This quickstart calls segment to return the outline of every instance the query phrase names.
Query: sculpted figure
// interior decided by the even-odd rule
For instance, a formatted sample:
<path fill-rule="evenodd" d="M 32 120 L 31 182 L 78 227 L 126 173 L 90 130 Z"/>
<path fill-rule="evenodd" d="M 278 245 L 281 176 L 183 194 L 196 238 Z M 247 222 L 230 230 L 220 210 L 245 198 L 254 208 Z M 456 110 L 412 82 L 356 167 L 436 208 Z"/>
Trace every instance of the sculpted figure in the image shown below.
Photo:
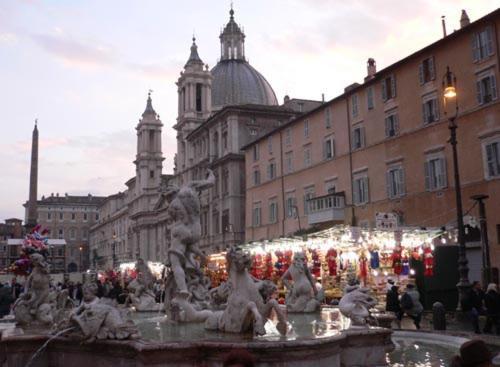
<path fill-rule="evenodd" d="M 68 320 L 60 325 L 58 329 L 66 329 L 69 327 L 73 327 L 72 335 L 84 340 L 85 342 L 89 343 L 99 339 L 133 339 L 139 337 L 139 333 L 131 320 L 124 321 L 121 313 L 116 307 L 106 304 L 101 303 L 97 295 L 97 285 L 93 282 L 86 282 L 83 287 L 83 300 L 80 306 L 72 311 Z"/>
<path fill-rule="evenodd" d="M 188 320 L 199 322 L 205 322 L 205 328 L 209 330 L 217 330 L 232 333 L 252 333 L 256 335 L 262 335 L 266 333 L 264 325 L 274 309 L 278 320 L 277 329 L 282 334 L 286 334 L 286 319 L 278 303 L 273 297 L 277 289 L 276 285 L 269 280 L 261 281 L 254 278 L 248 272 L 251 265 L 251 257 L 239 248 L 233 247 L 227 252 L 227 261 L 229 269 L 229 280 L 223 287 L 214 292 L 213 296 L 218 297 L 220 303 L 224 302 L 225 293 L 227 296 L 226 308 L 222 311 L 197 310 L 184 298 L 178 297 L 172 301 L 173 307 L 178 311 L 176 315 L 183 321 Z"/>
<path fill-rule="evenodd" d="M 320 303 L 315 297 L 318 293 L 313 279 L 307 266 L 305 254 L 296 251 L 291 265 L 283 275 L 281 279 L 288 290 L 288 293 L 286 299 L 287 310 L 290 312 L 314 312 L 319 309 Z"/>
<path fill-rule="evenodd" d="M 137 311 L 157 311 L 161 306 L 156 303 L 155 296 L 153 289 L 154 277 L 147 264 L 143 259 L 138 259 L 135 267 L 137 272 L 137 276 L 127 287 L 129 291 L 128 301 L 135 307 Z"/>
<path fill-rule="evenodd" d="M 370 309 L 372 308 L 377 304 L 377 300 L 369 295 L 369 289 L 359 287 L 359 285 L 350 285 L 345 288 L 345 293 L 339 303 L 339 311 L 345 316 L 351 319 L 351 327 L 366 327 L 368 326 L 367 322 L 370 317 Z"/>
<path fill-rule="evenodd" d="M 208 293 L 209 281 L 200 269 L 200 264 L 196 258 L 204 260 L 205 256 L 199 248 L 198 243 L 201 237 L 200 206 L 198 192 L 211 186 L 216 182 L 212 171 L 208 170 L 207 180 L 194 181 L 180 188 L 173 186 L 168 187 L 165 191 L 165 195 L 169 198 L 170 203 L 167 211 L 169 219 L 170 239 L 170 246 L 168 250 L 168 260 L 166 265 L 172 269 L 166 280 L 166 296 L 165 309 L 170 313 L 171 301 L 175 298 L 181 302 L 188 301 L 194 304 L 196 309 L 202 309 L 207 307 L 209 298 Z"/>
<path fill-rule="evenodd" d="M 26 282 L 24 292 L 14 304 L 14 313 L 16 321 L 20 326 L 46 326 L 52 324 L 53 320 L 52 315 L 52 309 L 49 298 L 50 290 L 50 279 L 49 270 L 50 268 L 43 255 L 39 253 L 33 253 L 29 256 L 32 263 L 33 269 Z"/>

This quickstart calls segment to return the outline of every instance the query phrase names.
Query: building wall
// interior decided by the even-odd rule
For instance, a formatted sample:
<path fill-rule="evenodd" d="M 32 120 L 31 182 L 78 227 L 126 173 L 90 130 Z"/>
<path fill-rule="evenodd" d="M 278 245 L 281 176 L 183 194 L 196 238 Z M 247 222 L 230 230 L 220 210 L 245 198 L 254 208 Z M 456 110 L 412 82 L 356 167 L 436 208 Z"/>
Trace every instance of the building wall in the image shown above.
<path fill-rule="evenodd" d="M 346 92 L 319 108 L 274 131 L 270 136 L 273 142 L 273 155 L 267 153 L 268 138 L 264 138 L 245 148 L 247 196 L 246 201 L 246 241 L 289 235 L 299 230 L 298 218 L 285 218 L 283 201 L 289 196 L 295 196 L 299 212 L 301 230 L 311 227 L 304 212 L 303 199 L 306 187 L 314 186 L 314 196 L 326 195 L 325 181 L 336 179 L 336 192 L 343 191 L 346 196 L 345 223 L 374 226 L 375 212 L 397 212 L 402 224 L 410 226 L 456 226 L 456 216 L 452 153 L 448 140 L 450 135 L 445 109 L 449 116 L 454 113 L 452 106 L 444 107 L 442 97 L 443 89 L 441 83 L 447 65 L 456 74 L 459 111 L 457 120 L 458 150 L 464 213 L 477 217 L 477 208 L 472 208 L 471 194 L 488 194 L 487 212 L 492 264 L 500 264 L 500 220 L 499 198 L 500 176 L 488 178 L 484 143 L 500 141 L 500 106 L 498 97 L 491 102 L 480 105 L 477 100 L 476 82 L 487 73 L 494 76 L 498 85 L 499 77 L 498 30 L 500 26 L 500 11 L 489 16 L 377 73 L 363 84 L 349 88 Z M 444 187 L 434 190 L 426 188 L 425 162 L 432 157 L 443 157 L 446 163 Z M 474 63 L 472 56 L 472 37 L 489 26 L 493 36 L 493 55 Z M 335 158 L 326 161 L 322 155 L 322 144 L 329 131 L 324 127 L 325 108 L 332 108 L 332 131 L 335 137 Z M 404 169 L 403 192 L 397 197 L 389 198 L 387 171 L 398 166 Z M 252 172 L 258 167 L 263 173 L 268 162 L 272 157 L 278 161 L 277 178 L 273 180 L 263 180 L 259 186 L 252 183 Z M 356 204 L 353 192 L 353 179 L 368 176 L 368 203 Z M 423 102 L 433 95 L 437 97 L 439 120 L 426 124 L 423 120 Z M 434 61 L 435 78 L 421 85 L 419 78 L 419 65 L 430 56 Z M 382 80 L 392 75 L 396 78 L 396 96 L 384 102 L 382 98 Z M 399 130 L 394 137 L 386 137 L 386 117 L 397 111 Z M 267 207 L 271 197 L 277 197 L 279 218 L 273 225 L 268 222 Z M 283 172 L 281 153 L 293 153 L 293 173 Z M 364 128 L 364 146 L 356 150 L 353 141 L 354 129 L 360 126 Z M 252 222 L 252 209 L 260 201 L 262 208 L 262 224 L 255 226 Z M 304 151 L 309 146 L 311 150 L 311 165 L 305 168 Z M 367 93 L 369 88 L 373 90 L 373 109 L 368 109 Z M 254 145 L 258 145 L 261 155 L 258 161 L 253 160 Z M 304 135 L 305 120 L 309 120 L 309 138 Z M 286 147 L 285 139 L 290 129 L 292 143 Z M 352 111 L 357 97 L 357 115 Z"/>

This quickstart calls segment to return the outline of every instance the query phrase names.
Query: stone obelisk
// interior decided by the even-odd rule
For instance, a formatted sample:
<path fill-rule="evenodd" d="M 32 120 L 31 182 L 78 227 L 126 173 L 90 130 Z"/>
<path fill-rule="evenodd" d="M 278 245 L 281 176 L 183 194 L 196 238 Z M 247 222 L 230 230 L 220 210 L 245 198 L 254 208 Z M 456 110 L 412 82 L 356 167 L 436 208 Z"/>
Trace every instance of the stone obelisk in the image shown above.
<path fill-rule="evenodd" d="M 37 124 L 37 120 L 35 120 L 35 126 L 32 135 L 31 163 L 30 170 L 29 200 L 27 210 L 27 216 L 25 225 L 28 232 L 32 230 L 36 226 L 37 222 L 37 194 L 38 172 L 38 140 L 39 138 Z"/>

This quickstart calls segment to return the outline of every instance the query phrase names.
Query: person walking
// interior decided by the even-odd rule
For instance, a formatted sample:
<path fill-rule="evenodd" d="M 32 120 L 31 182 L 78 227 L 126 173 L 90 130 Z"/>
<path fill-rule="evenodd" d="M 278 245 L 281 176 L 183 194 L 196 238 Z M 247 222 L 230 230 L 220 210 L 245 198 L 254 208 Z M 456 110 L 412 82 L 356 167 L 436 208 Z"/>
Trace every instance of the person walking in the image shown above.
<path fill-rule="evenodd" d="M 401 322 L 403 314 L 400 304 L 399 297 L 399 290 L 398 286 L 394 285 L 393 285 L 386 295 L 386 311 L 392 312 L 395 314 L 398 328 L 401 328 Z"/>
<path fill-rule="evenodd" d="M 413 321 L 417 330 L 419 330 L 423 311 L 423 306 L 420 301 L 420 295 L 414 284 L 409 283 L 406 287 L 406 290 L 402 296 L 400 302 L 401 307 L 403 312 L 407 314 Z"/>
<path fill-rule="evenodd" d="M 483 328 L 484 333 L 488 333 L 492 332 L 492 327 L 495 326 L 496 335 L 500 335 L 500 295 L 496 284 L 490 283 L 487 288 L 487 291 L 484 298 L 484 302 L 486 307 L 486 323 L 484 329 Z"/>

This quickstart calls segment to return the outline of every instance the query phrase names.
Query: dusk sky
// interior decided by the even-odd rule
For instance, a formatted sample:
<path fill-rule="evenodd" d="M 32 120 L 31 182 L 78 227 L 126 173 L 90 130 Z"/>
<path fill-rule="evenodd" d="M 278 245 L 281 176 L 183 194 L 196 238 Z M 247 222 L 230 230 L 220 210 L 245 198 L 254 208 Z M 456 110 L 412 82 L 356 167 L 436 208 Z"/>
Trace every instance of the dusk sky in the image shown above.
<path fill-rule="evenodd" d="M 2 136 L 0 147 L 0 220 L 12 217 L 24 218 L 23 204 L 28 197 L 31 134 L 35 118 L 39 121 L 40 138 L 38 196 L 54 193 L 108 195 L 125 189 L 124 182 L 134 175 L 134 160 L 136 145 L 135 127 L 145 107 L 148 89 L 153 89 L 153 105 L 164 125 L 163 132 L 164 173 L 171 173 L 176 146 L 173 126 L 176 118 L 177 95 L 175 83 L 188 57 L 193 31 L 196 35 L 200 58 L 211 67 L 216 64 L 220 50 L 218 37 L 221 27 L 228 21 L 230 1 L 110 0 L 0 0 L 0 125 Z M 321 94 L 330 99 L 341 93 L 344 87 L 354 82 L 361 82 L 366 74 L 366 59 L 375 58 L 379 70 L 442 37 L 441 15 L 446 15 L 448 32 L 458 29 L 461 9 L 466 9 L 472 22 L 499 7 L 499 0 L 286 0 L 234 0 L 235 19 L 246 32 L 246 55 L 252 65 L 265 76 L 274 89 L 279 101 L 287 94 L 295 98 L 321 99 Z"/>

